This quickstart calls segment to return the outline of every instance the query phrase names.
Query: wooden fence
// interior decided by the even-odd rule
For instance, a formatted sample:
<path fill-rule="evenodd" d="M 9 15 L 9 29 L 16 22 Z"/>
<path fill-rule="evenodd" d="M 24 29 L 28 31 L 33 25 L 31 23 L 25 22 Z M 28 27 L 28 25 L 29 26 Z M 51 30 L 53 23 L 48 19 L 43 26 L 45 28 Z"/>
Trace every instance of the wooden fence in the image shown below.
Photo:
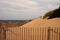
<path fill-rule="evenodd" d="M 0 31 L 0 40 L 60 40 L 60 28 L 56 27 L 17 27 L 15 28 L 8 28 L 8 32 L 7 30 Z M 1 33 L 3 33 L 2 35 L 1 37 Z M 0 29 L 1 29 L 1 28 L 0 27 Z M 4 31 L 6 32 L 3 32 Z"/>

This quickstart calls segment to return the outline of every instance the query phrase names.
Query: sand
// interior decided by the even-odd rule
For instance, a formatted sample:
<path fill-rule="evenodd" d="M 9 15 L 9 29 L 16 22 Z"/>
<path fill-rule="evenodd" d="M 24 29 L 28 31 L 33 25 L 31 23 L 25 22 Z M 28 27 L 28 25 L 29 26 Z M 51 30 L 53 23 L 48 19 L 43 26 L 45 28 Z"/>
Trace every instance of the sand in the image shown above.
<path fill-rule="evenodd" d="M 38 18 L 34 20 L 20 27 L 60 27 L 60 18 L 56 18 L 50 19 L 44 19 Z"/>
<path fill-rule="evenodd" d="M 59 34 L 58 34 L 60 30 L 60 18 L 48 19 L 44 19 L 38 18 L 34 20 L 22 26 L 21 25 L 21 29 L 24 31 L 21 31 L 21 40 L 53 40 L 53 39 L 56 40 L 60 40 L 59 38 Z M 49 33 L 48 29 L 51 31 Z M 48 34 L 49 34 L 51 35 L 49 36 Z M 49 37 L 49 39 L 47 38 Z M 49 28 L 50 27 L 50 30 Z M 53 30 L 55 31 L 52 31 Z M 58 31 L 57 32 L 57 30 L 58 30 Z M 55 33 L 56 32 L 58 33 Z M 22 35 L 23 35 L 23 36 L 22 37 Z M 23 38 L 24 39 L 22 39 L 22 38 Z"/>
<path fill-rule="evenodd" d="M 48 30 L 48 27 L 53 27 L 54 28 L 54 27 L 57 27 L 60 28 L 60 18 L 54 18 L 54 19 L 42 19 L 42 18 L 38 18 L 33 20 L 34 20 L 23 25 L 23 26 L 20 26 L 20 27 L 15 27 L 15 28 L 8 28 L 9 31 L 7 31 L 7 33 L 6 33 L 7 35 L 6 38 L 7 40 L 42 40 L 43 37 L 43 40 L 48 40 L 46 39 L 47 38 L 47 30 Z M 42 29 L 40 29 L 41 27 Z M 58 36 L 58 35 L 55 35 Z M 57 40 L 57 37 L 56 37 Z M 42 36 L 44 36 L 42 37 Z M 51 38 L 53 38 L 51 37 Z M 46 34 L 46 35 L 45 34 Z"/>

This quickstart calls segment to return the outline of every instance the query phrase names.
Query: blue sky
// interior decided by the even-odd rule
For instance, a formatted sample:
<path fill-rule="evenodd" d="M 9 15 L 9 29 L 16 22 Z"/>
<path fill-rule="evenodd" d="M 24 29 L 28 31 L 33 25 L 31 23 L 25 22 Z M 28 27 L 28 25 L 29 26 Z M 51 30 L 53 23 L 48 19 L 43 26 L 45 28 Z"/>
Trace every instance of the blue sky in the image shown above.
<path fill-rule="evenodd" d="M 42 16 L 47 12 L 55 9 L 59 7 L 60 5 L 60 1 L 58 0 L 0 0 L 0 20 L 27 20 L 36 18 Z"/>

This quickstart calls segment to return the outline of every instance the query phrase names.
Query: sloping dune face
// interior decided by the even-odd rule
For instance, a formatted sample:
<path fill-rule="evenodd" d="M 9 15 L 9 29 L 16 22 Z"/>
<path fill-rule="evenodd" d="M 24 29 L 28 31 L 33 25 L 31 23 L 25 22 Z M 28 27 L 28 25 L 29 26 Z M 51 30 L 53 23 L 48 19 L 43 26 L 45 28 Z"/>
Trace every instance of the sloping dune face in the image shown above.
<path fill-rule="evenodd" d="M 48 19 L 50 20 L 38 18 L 36 19 L 35 19 L 32 21 L 28 23 L 27 23 L 24 25 L 20 27 L 11 28 L 7 28 L 12 32 L 7 31 L 7 33 L 6 31 L 7 35 L 6 39 L 9 40 L 48 40 L 48 31 L 49 27 L 55 30 L 56 29 L 57 32 L 57 29 L 55 28 L 58 28 L 59 31 L 60 27 L 60 18 Z M 57 39 L 58 40 L 59 40 L 59 34 L 58 36 L 55 32 L 56 35 L 54 37 L 54 34 L 53 33 L 49 34 L 52 35 L 50 37 L 51 39 L 49 40 L 53 40 L 55 38 L 55 40 Z M 52 36 L 53 34 L 53 38 Z"/>
<path fill-rule="evenodd" d="M 52 19 L 49 19 L 47 22 L 50 27 L 60 27 L 60 18 L 56 18 Z"/>
<path fill-rule="evenodd" d="M 60 18 L 59 18 L 47 19 L 49 20 L 45 19 L 38 18 L 34 20 L 33 21 L 26 24 L 20 27 L 51 27 L 51 26 L 55 27 L 60 26 Z"/>
<path fill-rule="evenodd" d="M 35 19 L 32 21 L 20 27 L 37 27 L 46 26 L 46 24 L 47 26 L 46 21 L 48 21 L 41 18 L 36 18 L 38 19 Z"/>

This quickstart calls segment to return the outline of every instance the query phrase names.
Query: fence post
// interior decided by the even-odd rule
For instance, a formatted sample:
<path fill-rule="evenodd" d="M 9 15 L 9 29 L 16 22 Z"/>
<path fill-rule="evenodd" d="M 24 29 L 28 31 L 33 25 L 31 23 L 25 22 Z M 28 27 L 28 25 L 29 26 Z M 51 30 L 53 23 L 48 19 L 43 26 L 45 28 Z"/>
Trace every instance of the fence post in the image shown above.
<path fill-rule="evenodd" d="M 50 27 L 48 27 L 48 31 L 47 40 L 50 40 Z"/>
<path fill-rule="evenodd" d="M 0 26 L 0 40 L 6 40 L 6 31 L 4 26 Z"/>

